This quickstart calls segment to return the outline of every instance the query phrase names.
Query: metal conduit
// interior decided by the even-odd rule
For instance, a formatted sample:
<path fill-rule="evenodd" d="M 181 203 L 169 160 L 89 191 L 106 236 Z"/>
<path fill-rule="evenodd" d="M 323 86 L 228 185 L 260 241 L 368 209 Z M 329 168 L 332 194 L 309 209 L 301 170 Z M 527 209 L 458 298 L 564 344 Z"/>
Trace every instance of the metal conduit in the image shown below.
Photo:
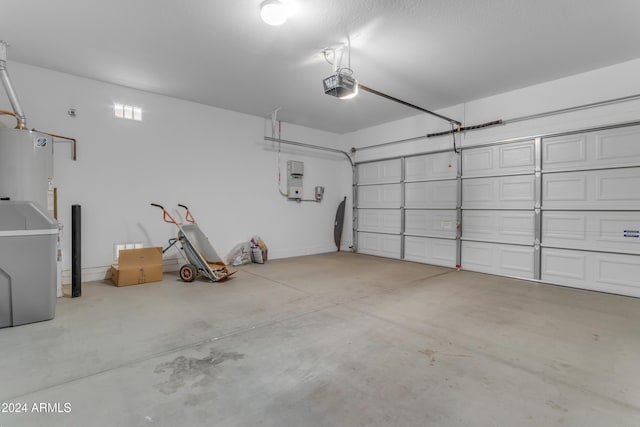
<path fill-rule="evenodd" d="M 27 124 L 26 121 L 26 117 L 18 99 L 17 95 L 14 89 L 6 67 L 6 49 L 8 45 L 5 41 L 0 41 L 0 78 L 10 102 L 12 108 L 18 119 L 18 128 L 21 129 L 26 128 Z"/>
<path fill-rule="evenodd" d="M 542 113 L 535 114 L 504 120 L 503 119 L 503 124 L 508 124 L 552 116 L 597 107 L 609 105 L 640 99 L 640 93 L 635 95 L 632 95 L 608 100 L 585 104 L 578 106 L 565 108 Z"/>
<path fill-rule="evenodd" d="M 539 138 L 548 138 L 573 135 L 581 133 L 598 131 L 621 128 L 635 126 L 640 126 L 640 120 L 624 122 L 614 124 L 585 128 L 577 130 L 559 132 L 526 136 L 522 137 L 508 139 L 476 145 L 465 149 L 474 149 L 519 142 L 522 142 Z M 388 160 L 393 160 L 403 158 L 407 158 L 419 156 L 427 154 L 439 154 L 454 151 L 450 148 L 447 149 L 429 150 L 403 155 L 390 156 L 355 162 L 356 166 L 362 164 L 370 163 Z"/>
<path fill-rule="evenodd" d="M 640 99 L 640 94 L 637 94 L 628 96 L 576 106 L 540 113 L 503 120 L 499 120 L 491 123 L 496 125 L 500 124 L 503 125 L 563 114 L 603 106 L 616 104 Z M 424 138 L 447 135 L 453 132 L 458 132 L 458 130 L 452 130 L 442 132 L 417 136 L 415 137 L 398 140 L 352 149 L 354 152 L 393 145 L 419 140 Z M 462 130 L 469 131 L 481 129 L 482 127 L 471 126 Z"/>
<path fill-rule="evenodd" d="M 357 219 L 356 201 L 357 199 L 357 169 L 353 158 L 346 152 L 341 150 L 294 141 L 264 136 L 264 140 L 267 141 L 281 143 L 296 146 L 312 149 L 336 153 L 344 155 L 350 163 L 352 170 L 352 195 L 353 199 L 352 208 L 352 251 L 356 253 L 357 243 L 356 239 Z"/>
<path fill-rule="evenodd" d="M 276 138 L 269 137 L 265 136 L 263 140 L 274 142 L 291 145 L 303 147 L 313 149 L 324 151 L 332 152 L 344 155 L 349 161 L 352 167 L 354 166 L 354 162 L 350 155 L 346 152 L 341 150 L 325 147 L 304 143 Z"/>

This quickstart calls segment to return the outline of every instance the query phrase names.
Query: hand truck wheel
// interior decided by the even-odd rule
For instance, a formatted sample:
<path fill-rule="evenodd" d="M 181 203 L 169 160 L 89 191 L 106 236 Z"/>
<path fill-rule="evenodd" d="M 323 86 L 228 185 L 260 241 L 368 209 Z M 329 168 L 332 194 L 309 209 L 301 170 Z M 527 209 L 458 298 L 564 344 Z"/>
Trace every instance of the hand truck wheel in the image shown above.
<path fill-rule="evenodd" d="M 195 265 L 191 264 L 186 264 L 182 266 L 181 267 L 179 273 L 180 274 L 180 278 L 185 282 L 192 282 L 196 279 L 197 275 L 197 269 Z"/>

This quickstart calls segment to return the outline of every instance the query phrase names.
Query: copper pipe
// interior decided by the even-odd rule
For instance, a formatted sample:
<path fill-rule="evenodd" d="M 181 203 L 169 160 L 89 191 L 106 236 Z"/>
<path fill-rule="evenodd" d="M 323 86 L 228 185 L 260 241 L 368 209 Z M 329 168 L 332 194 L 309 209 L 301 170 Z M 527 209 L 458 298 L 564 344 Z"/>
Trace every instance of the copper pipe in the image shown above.
<path fill-rule="evenodd" d="M 35 128 L 31 131 L 48 135 L 54 138 L 58 138 L 67 140 L 73 142 L 73 160 L 76 161 L 77 159 L 77 141 L 75 138 L 67 137 L 59 135 L 41 131 L 35 129 Z"/>
<path fill-rule="evenodd" d="M 23 129 L 24 127 L 22 120 L 16 113 L 4 110 L 0 110 L 0 115 L 10 115 L 16 118 L 18 124 L 17 125 L 17 129 Z"/>

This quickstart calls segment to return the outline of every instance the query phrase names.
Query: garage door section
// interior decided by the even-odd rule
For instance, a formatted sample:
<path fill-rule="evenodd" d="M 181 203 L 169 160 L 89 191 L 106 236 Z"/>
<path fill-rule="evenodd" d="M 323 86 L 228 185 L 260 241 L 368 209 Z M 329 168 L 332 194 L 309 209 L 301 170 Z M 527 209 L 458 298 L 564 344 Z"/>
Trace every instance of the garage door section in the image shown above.
<path fill-rule="evenodd" d="M 538 142 L 531 140 L 514 143 L 489 145 L 464 149 L 462 153 L 462 239 L 461 249 L 462 269 L 530 279 L 535 279 L 537 275 L 536 265 L 539 258 L 539 248 L 535 242 L 536 210 L 539 205 L 539 176 L 536 176 L 537 159 L 536 155 Z"/>
<path fill-rule="evenodd" d="M 366 254 L 395 258 L 401 258 L 402 194 L 402 167 L 401 158 L 383 161 L 359 164 L 357 171 L 357 243 L 358 252 Z"/>
<path fill-rule="evenodd" d="M 405 158 L 405 184 L 403 242 L 403 255 L 406 260 L 450 267 L 456 267 L 457 252 L 458 194 L 458 161 L 456 155 L 451 152 L 445 152 Z"/>
<path fill-rule="evenodd" d="M 358 252 L 362 253 L 450 267 L 455 267 L 457 258 L 458 193 L 458 161 L 455 153 L 443 152 L 402 158 L 358 164 L 357 201 L 357 224 Z"/>
<path fill-rule="evenodd" d="M 542 139 L 543 157 L 542 194 L 541 279 L 552 283 L 640 297 L 640 127 L 629 127 Z"/>
<path fill-rule="evenodd" d="M 447 151 L 358 164 L 357 201 L 357 238 L 358 252 L 451 267 L 461 264 L 462 269 L 506 276 L 538 280 L 549 283 L 640 297 L 640 131 L 640 127 L 621 124 L 600 129 L 464 148 L 459 155 Z"/>

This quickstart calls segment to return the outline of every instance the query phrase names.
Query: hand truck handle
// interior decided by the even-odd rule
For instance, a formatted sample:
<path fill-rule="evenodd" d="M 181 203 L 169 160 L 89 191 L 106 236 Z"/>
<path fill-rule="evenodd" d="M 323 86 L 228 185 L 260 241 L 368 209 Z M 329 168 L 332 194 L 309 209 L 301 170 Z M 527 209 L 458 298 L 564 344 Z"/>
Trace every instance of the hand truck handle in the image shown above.
<path fill-rule="evenodd" d="M 190 212 L 188 207 L 187 206 L 182 204 L 178 204 L 178 206 L 183 208 L 186 210 L 185 219 L 188 222 L 192 224 L 195 224 L 196 222 L 194 218 Z"/>
<path fill-rule="evenodd" d="M 163 206 L 155 203 L 151 203 L 150 205 L 162 209 L 163 213 L 163 220 L 168 223 L 171 223 L 177 225 L 177 223 L 175 220 Z"/>

